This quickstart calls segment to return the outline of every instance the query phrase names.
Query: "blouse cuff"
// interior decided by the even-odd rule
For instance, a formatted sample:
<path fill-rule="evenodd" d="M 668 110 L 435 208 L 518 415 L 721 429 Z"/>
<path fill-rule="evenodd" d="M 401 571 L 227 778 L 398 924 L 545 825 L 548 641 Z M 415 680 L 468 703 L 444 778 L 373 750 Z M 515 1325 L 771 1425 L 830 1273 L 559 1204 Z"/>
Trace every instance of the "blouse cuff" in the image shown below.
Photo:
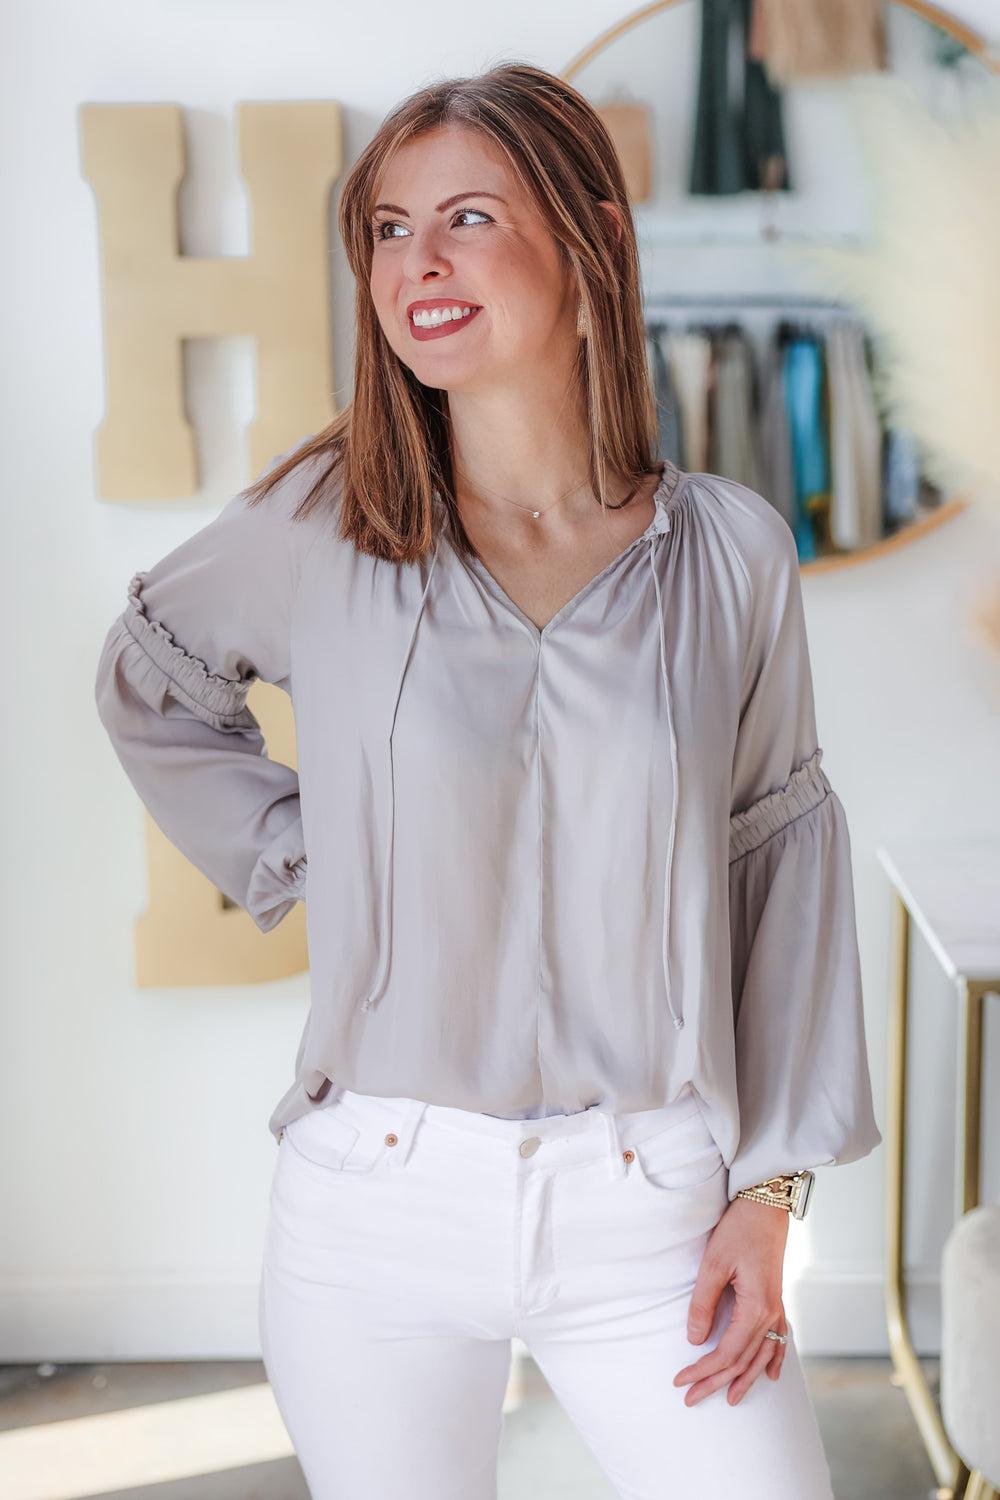
<path fill-rule="evenodd" d="M 147 574 L 139 572 L 131 580 L 128 591 L 128 606 L 122 618 L 125 627 L 149 658 L 169 679 L 178 697 L 203 718 L 208 714 L 223 728 L 233 727 L 244 711 L 247 697 L 253 679 L 235 681 L 212 673 L 205 662 L 186 653 L 175 641 L 169 630 L 159 622 L 149 618 L 142 597 L 142 587 Z"/>
<path fill-rule="evenodd" d="M 784 787 L 761 798 L 747 809 L 730 817 L 729 863 L 760 846 L 794 820 L 812 811 L 830 794 L 831 786 L 820 766 L 823 750 L 819 748 L 794 771 Z"/>
<path fill-rule="evenodd" d="M 303 847 L 304 839 L 301 819 L 297 818 L 260 853 L 252 872 L 247 893 L 246 910 L 261 931 L 268 931 L 277 925 L 299 900 L 306 900 L 307 858 Z"/>

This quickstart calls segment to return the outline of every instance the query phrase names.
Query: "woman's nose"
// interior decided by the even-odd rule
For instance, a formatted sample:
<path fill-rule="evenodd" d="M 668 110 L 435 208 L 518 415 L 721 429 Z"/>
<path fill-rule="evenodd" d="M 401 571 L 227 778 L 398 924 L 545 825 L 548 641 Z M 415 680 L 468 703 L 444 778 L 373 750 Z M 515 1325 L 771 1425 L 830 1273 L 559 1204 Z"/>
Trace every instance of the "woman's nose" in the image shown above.
<path fill-rule="evenodd" d="M 419 284 L 426 276 L 448 274 L 452 268 L 442 243 L 440 233 L 431 227 L 425 230 L 416 230 L 412 236 L 407 249 L 406 262 L 406 271 L 413 284 Z"/>

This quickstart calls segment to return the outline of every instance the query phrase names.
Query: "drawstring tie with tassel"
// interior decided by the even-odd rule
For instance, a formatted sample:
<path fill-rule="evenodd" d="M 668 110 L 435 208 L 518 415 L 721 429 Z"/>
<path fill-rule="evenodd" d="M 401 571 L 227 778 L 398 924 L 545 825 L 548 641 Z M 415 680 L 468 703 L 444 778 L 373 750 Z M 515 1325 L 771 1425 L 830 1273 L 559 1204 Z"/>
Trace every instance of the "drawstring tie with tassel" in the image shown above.
<path fill-rule="evenodd" d="M 361 1010 L 369 1011 L 380 997 L 387 981 L 391 957 L 393 854 L 395 803 L 393 753 L 393 735 L 403 683 L 412 654 L 418 628 L 425 606 L 438 556 L 440 537 L 435 544 L 434 551 L 406 650 L 395 693 L 387 743 L 389 801 L 382 885 L 380 935 L 380 964 L 373 989 L 362 1004 Z"/>
<path fill-rule="evenodd" d="M 672 874 L 679 798 L 678 757 L 670 681 L 667 662 L 664 613 L 661 585 L 655 563 L 656 538 L 669 530 L 670 522 L 668 517 L 664 532 L 650 534 L 648 555 L 656 594 L 659 635 L 660 665 L 668 725 L 672 779 L 671 798 L 671 814 L 664 877 L 664 896 L 662 934 L 662 963 L 667 1005 L 675 1030 L 682 1030 L 685 1022 L 673 1004 L 669 958 L 669 929 L 671 910 Z"/>

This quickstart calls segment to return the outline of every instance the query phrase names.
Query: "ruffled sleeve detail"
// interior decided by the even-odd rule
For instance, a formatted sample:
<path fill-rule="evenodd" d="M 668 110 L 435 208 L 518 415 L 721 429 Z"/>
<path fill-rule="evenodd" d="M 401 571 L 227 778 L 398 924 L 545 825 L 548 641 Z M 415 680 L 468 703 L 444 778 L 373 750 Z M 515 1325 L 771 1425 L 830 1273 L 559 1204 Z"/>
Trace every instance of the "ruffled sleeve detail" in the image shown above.
<path fill-rule="evenodd" d="M 209 524 L 147 570 L 134 575 L 128 587 L 126 608 L 109 630 L 98 665 L 95 692 L 97 709 L 119 760 L 138 795 L 164 834 L 220 891 L 246 910 L 260 929 L 270 930 L 305 894 L 306 850 L 296 769 L 269 758 L 259 722 L 247 704 L 249 689 L 258 678 L 289 690 L 291 617 L 301 558 L 309 541 L 285 515 L 289 504 L 250 506 L 241 492 Z"/>
<path fill-rule="evenodd" d="M 173 634 L 160 622 L 149 617 L 143 597 L 143 588 L 147 575 L 138 571 L 128 586 L 127 606 L 121 621 L 148 658 L 168 677 L 176 696 L 207 722 L 215 721 L 219 728 L 235 726 L 245 711 L 247 696 L 255 676 L 233 680 L 212 672 L 203 660 L 189 654 L 175 642 Z"/>
<path fill-rule="evenodd" d="M 822 748 L 817 748 L 813 755 L 795 770 L 784 787 L 759 799 L 744 811 L 733 814 L 730 819 L 729 859 L 730 863 L 759 847 L 794 820 L 812 811 L 831 793 L 831 785 L 821 768 Z"/>
<path fill-rule="evenodd" d="M 813 799 L 807 810 L 795 805 L 795 793 L 767 797 L 769 819 L 782 821 L 776 830 L 766 834 L 761 823 L 754 825 L 755 846 L 729 866 L 730 931 L 741 1128 L 739 1149 L 730 1167 L 730 1195 L 779 1173 L 858 1159 L 878 1144 L 866 1058 L 849 834 L 843 807 L 832 788 L 821 792 L 815 778 L 822 775 L 812 756 L 813 774 L 796 782 L 798 795 Z"/>
<path fill-rule="evenodd" d="M 844 808 L 822 769 L 797 553 L 791 530 L 762 498 L 756 506 L 759 529 L 747 554 L 752 603 L 742 673 L 740 715 L 734 755 L 729 827 L 729 902 L 732 991 L 740 1139 L 729 1169 L 729 1195 L 779 1173 L 858 1159 L 878 1144 L 867 1061 L 849 831 Z"/>

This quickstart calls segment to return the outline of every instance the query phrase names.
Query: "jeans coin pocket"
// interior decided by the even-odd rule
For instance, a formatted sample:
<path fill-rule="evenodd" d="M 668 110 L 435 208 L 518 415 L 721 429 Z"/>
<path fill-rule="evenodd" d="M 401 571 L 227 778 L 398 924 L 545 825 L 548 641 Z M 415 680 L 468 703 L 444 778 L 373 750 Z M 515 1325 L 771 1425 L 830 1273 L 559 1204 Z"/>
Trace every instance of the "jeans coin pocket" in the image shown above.
<path fill-rule="evenodd" d="M 356 1164 L 358 1155 L 359 1129 L 338 1117 L 332 1110 L 321 1108 L 298 1117 L 283 1127 L 283 1135 L 296 1154 L 314 1165 L 336 1171 L 343 1171 Z"/>
<path fill-rule="evenodd" d="M 679 1191 L 700 1189 L 720 1182 L 726 1164 L 699 1111 L 678 1125 L 668 1127 L 643 1140 L 630 1143 L 635 1155 L 635 1165 L 645 1183 L 658 1190 Z"/>

